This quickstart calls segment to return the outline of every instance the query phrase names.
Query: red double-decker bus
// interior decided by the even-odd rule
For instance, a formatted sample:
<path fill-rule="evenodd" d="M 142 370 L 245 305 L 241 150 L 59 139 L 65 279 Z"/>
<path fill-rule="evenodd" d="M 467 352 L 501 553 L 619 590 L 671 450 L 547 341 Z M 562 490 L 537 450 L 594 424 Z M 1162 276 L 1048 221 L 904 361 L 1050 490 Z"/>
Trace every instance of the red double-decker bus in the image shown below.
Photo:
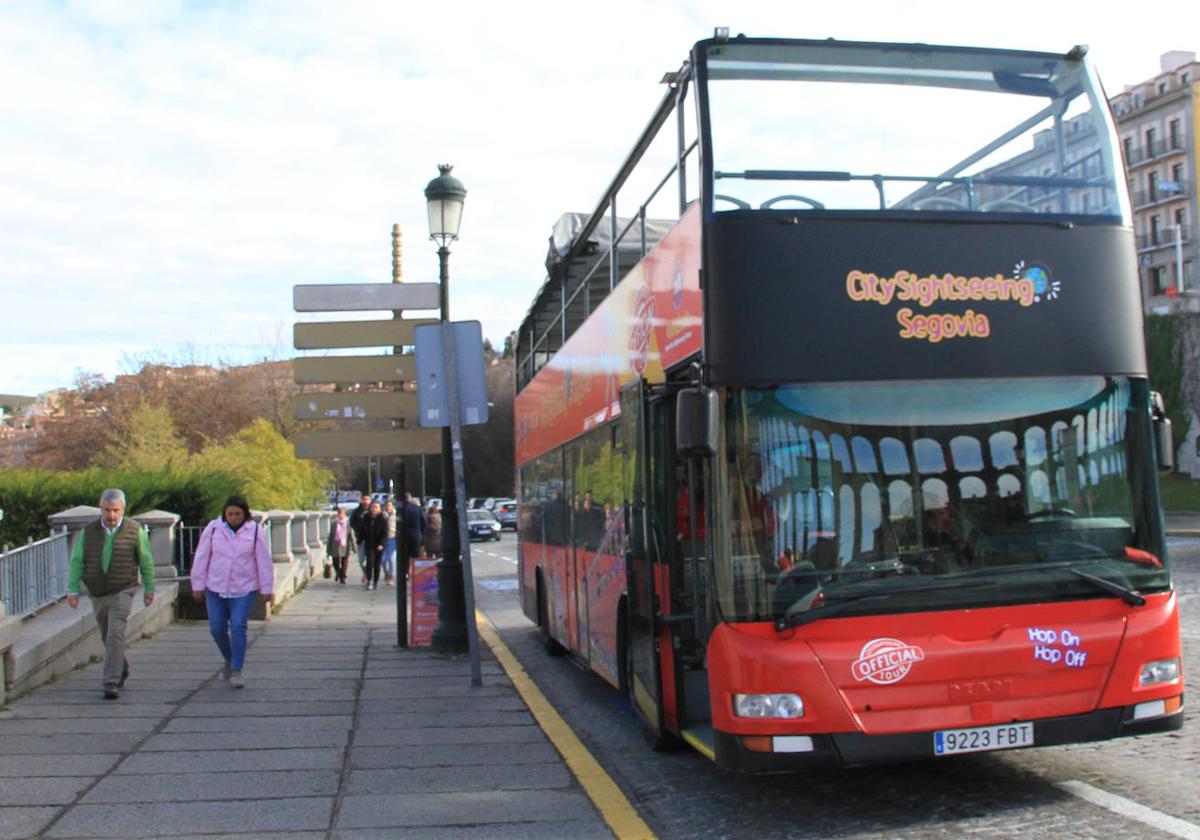
<path fill-rule="evenodd" d="M 517 335 L 520 577 L 524 608 L 553 652 L 568 652 L 629 695 L 652 744 L 686 741 L 727 769 L 757 771 L 871 763 L 1082 741 L 1177 729 L 1182 725 L 1183 685 L 1177 598 L 1171 586 L 1156 471 L 1171 466 L 1171 432 L 1148 382 L 1130 207 L 1108 104 L 1083 48 L 1062 55 L 991 49 L 726 37 L 697 42 L 679 70 L 665 75 L 666 95 L 592 214 L 564 215 L 555 228 L 545 281 Z"/>

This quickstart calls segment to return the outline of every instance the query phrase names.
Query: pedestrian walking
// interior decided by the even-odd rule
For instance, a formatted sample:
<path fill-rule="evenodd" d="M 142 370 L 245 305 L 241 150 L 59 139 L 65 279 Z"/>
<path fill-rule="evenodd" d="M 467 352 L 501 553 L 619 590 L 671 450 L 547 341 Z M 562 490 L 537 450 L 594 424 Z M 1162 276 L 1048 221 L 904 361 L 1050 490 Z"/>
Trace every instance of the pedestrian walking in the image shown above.
<path fill-rule="evenodd" d="M 393 586 L 397 546 L 397 512 L 394 502 L 389 498 L 384 507 L 384 515 L 387 521 L 386 540 L 382 563 L 382 569 L 387 586 Z"/>
<path fill-rule="evenodd" d="M 245 685 L 242 673 L 247 644 L 247 628 L 250 611 L 258 595 L 270 596 L 273 592 L 274 572 L 270 551 L 259 524 L 251 520 L 250 508 L 242 496 L 231 496 L 225 503 L 221 517 L 210 522 L 203 531 L 195 551 L 191 573 L 193 599 L 206 604 L 210 633 L 224 659 L 223 676 L 233 688 L 240 689 Z"/>
<path fill-rule="evenodd" d="M 440 556 L 442 540 L 442 517 L 441 510 L 435 505 L 431 504 L 425 512 L 426 526 L 423 537 L 424 552 L 427 557 L 435 558 Z"/>
<path fill-rule="evenodd" d="M 364 492 L 361 497 L 359 506 L 350 514 L 349 520 L 357 542 L 357 552 L 359 564 L 362 571 L 362 583 L 367 584 L 367 572 L 366 553 L 367 541 L 363 530 L 370 513 L 371 499 L 370 495 Z"/>
<path fill-rule="evenodd" d="M 372 502 L 370 506 L 370 512 L 364 521 L 362 540 L 366 543 L 366 557 L 365 588 L 370 589 L 377 589 L 387 536 L 387 520 L 383 513 L 381 505 L 377 502 Z"/>
<path fill-rule="evenodd" d="M 122 489 L 103 490 L 99 502 L 101 517 L 83 527 L 75 541 L 69 561 L 67 586 L 68 604 L 73 609 L 78 607 L 81 580 L 86 587 L 105 650 L 102 675 L 103 695 L 105 699 L 117 699 L 129 676 L 129 665 L 125 655 L 128 621 L 140 576 L 145 607 L 154 601 L 155 584 L 154 563 L 146 529 L 125 518 L 126 498 Z"/>
<path fill-rule="evenodd" d="M 406 556 L 410 559 L 421 555 L 422 535 L 426 525 L 425 517 L 410 492 L 405 492 L 401 514 Z"/>
<path fill-rule="evenodd" d="M 326 545 L 327 554 L 331 559 L 335 578 L 340 584 L 345 584 L 349 557 L 357 552 L 357 541 L 353 530 L 350 526 L 345 509 L 339 508 L 337 518 L 331 525 Z"/>

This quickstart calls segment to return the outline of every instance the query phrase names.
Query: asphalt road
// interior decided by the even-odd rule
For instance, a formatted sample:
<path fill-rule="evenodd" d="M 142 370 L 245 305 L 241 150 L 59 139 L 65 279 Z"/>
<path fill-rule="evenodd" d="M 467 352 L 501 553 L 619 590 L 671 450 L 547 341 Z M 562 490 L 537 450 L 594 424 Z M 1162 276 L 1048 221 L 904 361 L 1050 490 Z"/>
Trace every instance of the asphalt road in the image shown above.
<path fill-rule="evenodd" d="M 819 775 L 739 776 L 721 772 L 696 752 L 652 753 L 645 745 L 628 704 L 620 694 L 568 658 L 551 658 L 543 652 L 533 625 L 521 614 L 516 597 L 516 538 L 508 532 L 500 542 L 471 544 L 478 603 L 543 691 L 661 838 L 822 837 L 857 838 L 1098 838 L 1200 838 L 1200 724 L 1186 725 L 1182 732 L 1094 744 L 971 755 L 896 766 L 855 769 Z M 1171 540 L 1172 571 L 1182 607 L 1186 674 L 1200 674 L 1200 539 Z"/>

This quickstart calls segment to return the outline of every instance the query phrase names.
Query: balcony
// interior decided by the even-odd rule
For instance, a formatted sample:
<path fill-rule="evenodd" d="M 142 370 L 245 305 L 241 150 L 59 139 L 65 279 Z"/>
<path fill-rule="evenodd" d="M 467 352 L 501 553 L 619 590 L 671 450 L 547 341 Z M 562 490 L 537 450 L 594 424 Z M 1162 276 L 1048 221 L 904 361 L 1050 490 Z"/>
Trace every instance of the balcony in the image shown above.
<path fill-rule="evenodd" d="M 1191 243 L 1191 233 L 1187 228 L 1170 226 L 1148 234 L 1137 234 L 1136 239 L 1136 247 L 1139 252 L 1165 247 L 1174 246 L 1176 239 L 1176 231 L 1179 230 L 1179 242 L 1185 245 Z"/>
<path fill-rule="evenodd" d="M 1189 198 L 1192 193 L 1192 182 L 1184 180 L 1176 181 L 1164 180 L 1158 182 L 1154 189 L 1132 191 L 1130 197 L 1132 206 L 1137 209 L 1161 202 L 1177 199 Z"/>
<path fill-rule="evenodd" d="M 1127 166 L 1132 167 L 1172 154 L 1187 152 L 1189 145 L 1187 132 L 1181 132 L 1175 136 L 1156 140 L 1147 145 L 1139 146 L 1129 149 Z"/>

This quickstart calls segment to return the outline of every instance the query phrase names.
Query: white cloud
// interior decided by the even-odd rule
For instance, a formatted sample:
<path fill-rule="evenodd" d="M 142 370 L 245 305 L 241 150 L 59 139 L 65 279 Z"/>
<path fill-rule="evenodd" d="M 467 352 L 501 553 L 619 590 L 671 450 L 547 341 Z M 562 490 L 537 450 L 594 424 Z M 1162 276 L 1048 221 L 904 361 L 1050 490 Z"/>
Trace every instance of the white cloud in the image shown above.
<path fill-rule="evenodd" d="M 69 384 L 77 367 L 115 375 L 122 352 L 167 351 L 190 344 L 254 357 L 259 333 L 290 332 L 293 283 L 389 280 L 392 223 L 403 226 L 405 279 L 435 280 L 438 262 L 426 232 L 423 189 L 441 162 L 450 162 L 469 190 L 461 237 L 451 256 L 452 312 L 456 318 L 479 318 L 494 344 L 516 327 L 543 280 L 547 236 L 560 212 L 591 210 L 663 93 L 658 76 L 679 66 L 691 44 L 722 24 L 750 34 L 975 44 L 1064 51 L 1077 42 L 1089 42 L 1111 92 L 1156 73 L 1159 52 L 1196 46 L 1162 41 L 1163 35 L 1100 15 L 1094 3 L 1008 2 L 983 24 L 959 2 L 872 2 L 846 7 L 747 0 L 734 9 L 710 0 L 690 4 L 616 0 L 584 15 L 549 0 L 497 3 L 266 2 L 217 4 L 88 0 L 84 2 L 7 4 L 0 8 L 0 77 L 22 82 L 0 86 L 0 185 L 0 351 L 6 362 L 0 392 L 31 391 Z M 1159 10 L 1165 18 L 1189 8 L 1179 1 Z"/>

